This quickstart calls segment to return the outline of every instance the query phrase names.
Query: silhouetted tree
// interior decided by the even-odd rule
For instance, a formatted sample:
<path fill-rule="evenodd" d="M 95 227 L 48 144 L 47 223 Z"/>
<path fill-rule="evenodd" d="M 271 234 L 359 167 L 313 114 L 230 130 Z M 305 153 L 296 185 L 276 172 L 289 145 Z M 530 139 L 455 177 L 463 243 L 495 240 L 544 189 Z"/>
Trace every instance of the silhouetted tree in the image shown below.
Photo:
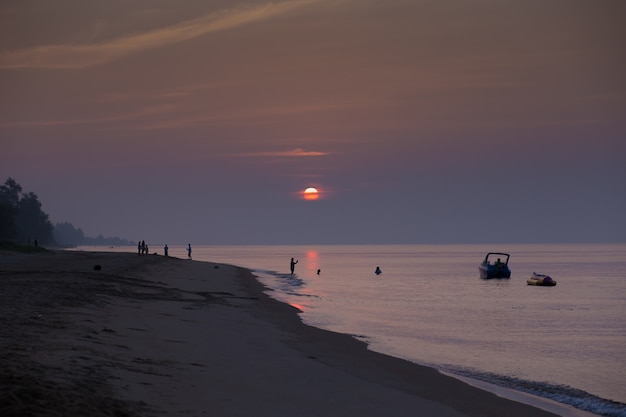
<path fill-rule="evenodd" d="M 50 244 L 54 243 L 53 232 L 53 227 L 46 213 L 42 211 L 37 195 L 31 192 L 26 194 L 22 194 L 22 188 L 13 178 L 8 178 L 0 189 L 0 239 L 18 242 L 19 243 L 28 243 L 35 239 L 42 244 Z"/>
<path fill-rule="evenodd" d="M 36 239 L 43 244 L 49 244 L 54 243 L 53 232 L 53 226 L 49 220 L 48 214 L 42 211 L 40 203 L 36 194 L 31 192 L 22 196 L 18 205 L 18 212 L 16 216 L 16 226 L 18 234 L 18 241 L 29 241 Z"/>
<path fill-rule="evenodd" d="M 55 240 L 59 245 L 64 246 L 77 246 L 85 244 L 85 237 L 84 233 L 81 228 L 75 228 L 72 224 L 68 222 L 62 223 L 56 223 L 54 230 L 54 236 Z"/>
<path fill-rule="evenodd" d="M 17 233 L 15 221 L 15 217 L 18 211 L 19 196 L 22 190 L 21 186 L 12 178 L 8 178 L 4 185 L 0 186 L 0 240 L 13 241 L 17 238 Z"/>
<path fill-rule="evenodd" d="M 115 237 L 111 238 L 106 238 L 100 235 L 96 238 L 85 237 L 81 228 L 76 229 L 70 222 L 60 223 L 53 226 L 49 219 L 48 214 L 44 212 L 36 194 L 30 192 L 24 194 L 20 185 L 12 178 L 8 178 L 0 188 L 0 241 L 6 241 L 16 243 L 33 243 L 35 239 L 42 245 L 59 244 L 63 246 L 96 245 L 134 245 L 134 242 Z"/>
<path fill-rule="evenodd" d="M 14 220 L 14 211 L 12 207 L 4 201 L 0 199 L 0 241 L 10 241 L 14 239 L 16 235 Z"/>

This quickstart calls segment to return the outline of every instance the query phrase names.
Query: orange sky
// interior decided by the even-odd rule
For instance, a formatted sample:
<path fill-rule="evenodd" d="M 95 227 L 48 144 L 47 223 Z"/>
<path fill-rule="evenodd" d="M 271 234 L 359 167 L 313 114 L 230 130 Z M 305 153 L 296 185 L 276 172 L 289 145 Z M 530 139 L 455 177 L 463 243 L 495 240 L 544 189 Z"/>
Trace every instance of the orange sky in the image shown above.
<path fill-rule="evenodd" d="M 626 173 L 626 63 L 624 52 L 626 5 L 621 1 L 496 1 L 310 0 L 267 2 L 259 1 L 129 1 L 85 2 L 7 1 L 0 4 L 0 181 L 13 176 L 26 190 L 36 192 L 53 222 L 70 221 L 90 235 L 103 234 L 158 242 L 237 243 L 366 243 L 626 241 L 624 180 Z M 297 195 L 308 186 L 320 188 L 321 199 L 306 202 Z M 310 225 L 296 234 L 285 224 Z M 488 223 L 507 233 L 483 231 Z"/>

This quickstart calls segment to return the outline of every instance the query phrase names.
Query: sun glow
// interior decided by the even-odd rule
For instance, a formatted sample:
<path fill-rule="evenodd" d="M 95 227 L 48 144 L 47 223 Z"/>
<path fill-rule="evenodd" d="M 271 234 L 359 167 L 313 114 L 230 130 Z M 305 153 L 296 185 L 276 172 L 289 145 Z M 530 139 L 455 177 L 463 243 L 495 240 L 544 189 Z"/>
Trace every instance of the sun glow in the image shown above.
<path fill-rule="evenodd" d="M 319 193 L 317 189 L 313 187 L 308 187 L 310 188 L 305 189 L 303 194 L 305 200 L 317 200 L 319 197 Z"/>

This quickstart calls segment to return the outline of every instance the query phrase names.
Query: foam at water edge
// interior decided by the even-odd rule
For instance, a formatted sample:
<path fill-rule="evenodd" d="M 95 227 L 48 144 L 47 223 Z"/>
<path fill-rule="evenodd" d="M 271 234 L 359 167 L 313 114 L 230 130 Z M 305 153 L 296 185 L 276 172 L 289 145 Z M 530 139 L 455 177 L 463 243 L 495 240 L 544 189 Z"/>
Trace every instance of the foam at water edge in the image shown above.
<path fill-rule="evenodd" d="M 626 404 L 602 398 L 578 389 L 567 386 L 552 384 L 545 382 L 529 381 L 511 377 L 489 373 L 483 373 L 453 366 L 449 366 L 441 370 L 456 376 L 460 376 L 498 386 L 530 394 L 535 396 L 549 399 L 563 404 L 567 404 L 579 409 L 598 415 L 613 417 L 626 417 Z"/>

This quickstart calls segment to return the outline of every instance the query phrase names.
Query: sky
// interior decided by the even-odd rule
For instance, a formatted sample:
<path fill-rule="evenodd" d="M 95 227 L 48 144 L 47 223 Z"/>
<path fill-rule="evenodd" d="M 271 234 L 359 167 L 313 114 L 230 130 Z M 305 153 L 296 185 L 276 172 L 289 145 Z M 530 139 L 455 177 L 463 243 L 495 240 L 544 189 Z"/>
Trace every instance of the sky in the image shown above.
<path fill-rule="evenodd" d="M 204 0 L 79 0 L 5 0 L 0 3 L 0 182 L 12 177 L 28 192 L 34 192 L 53 223 L 69 222 L 89 236 L 114 236 L 156 244 L 226 244 L 549 243 L 626 242 L 626 6 L 622 0 L 280 0 L 276 1 Z M 303 199 L 303 191 L 310 186 L 319 189 L 318 200 Z"/>

